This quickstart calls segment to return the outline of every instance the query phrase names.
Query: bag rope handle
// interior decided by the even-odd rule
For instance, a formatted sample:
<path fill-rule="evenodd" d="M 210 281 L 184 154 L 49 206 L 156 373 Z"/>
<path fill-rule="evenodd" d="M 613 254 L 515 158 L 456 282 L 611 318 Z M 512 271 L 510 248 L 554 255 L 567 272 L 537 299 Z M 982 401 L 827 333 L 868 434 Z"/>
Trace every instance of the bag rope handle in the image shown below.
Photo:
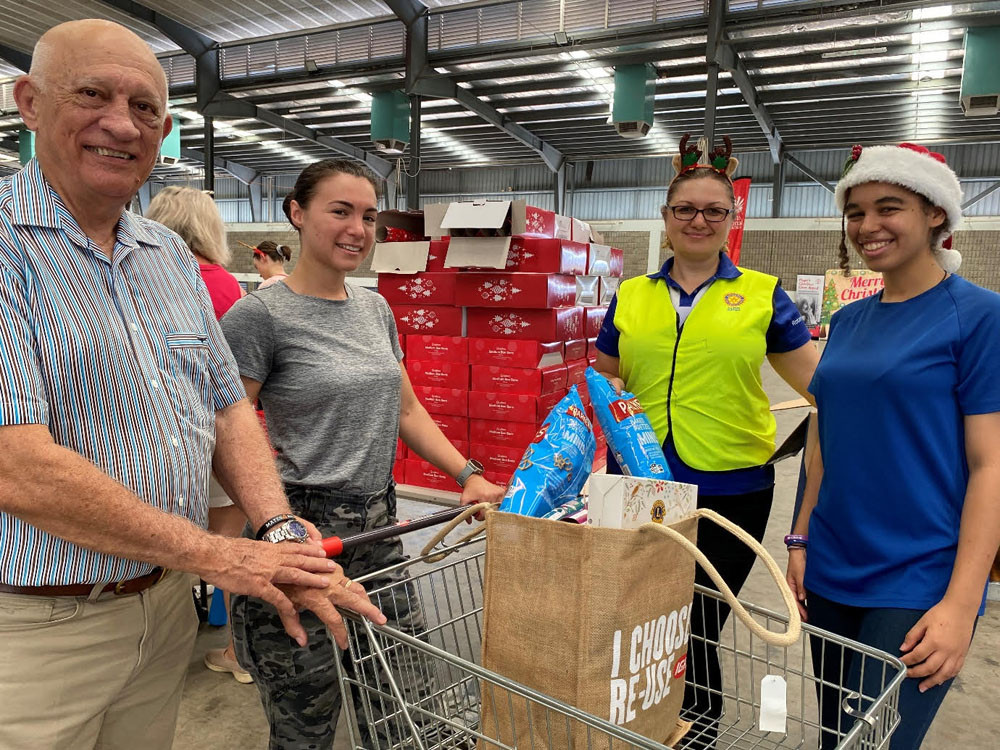
<path fill-rule="evenodd" d="M 480 512 L 494 510 L 499 507 L 499 503 L 482 502 L 468 507 L 460 514 L 439 529 L 432 539 L 424 546 L 419 555 L 422 558 L 426 557 L 425 563 L 435 563 L 441 561 L 454 551 L 451 547 L 468 541 L 477 537 L 485 532 L 485 524 L 481 525 L 462 537 L 450 547 L 431 556 L 433 550 L 445 537 L 466 520 Z"/>
<path fill-rule="evenodd" d="M 755 620 L 743 606 L 715 568 L 702 551 L 682 534 L 667 525 L 652 523 L 643 524 L 640 528 L 654 530 L 677 542 L 705 571 L 716 585 L 720 593 L 746 627 L 767 644 L 786 648 L 798 642 L 801 632 L 801 617 L 793 595 L 783 574 L 774 559 L 760 543 L 742 528 L 715 512 L 707 509 L 698 509 L 685 518 L 704 518 L 727 530 L 748 547 L 761 559 L 777 586 L 789 615 L 788 627 L 784 633 L 776 633 L 767 629 Z"/>

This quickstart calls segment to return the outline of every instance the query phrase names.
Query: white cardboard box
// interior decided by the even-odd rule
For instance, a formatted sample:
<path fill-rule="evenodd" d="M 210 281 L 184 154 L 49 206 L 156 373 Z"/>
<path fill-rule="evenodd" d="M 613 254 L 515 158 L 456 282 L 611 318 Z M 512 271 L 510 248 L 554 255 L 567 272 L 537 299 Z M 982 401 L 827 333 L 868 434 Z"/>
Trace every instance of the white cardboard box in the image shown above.
<path fill-rule="evenodd" d="M 697 508 L 697 485 L 622 475 L 592 474 L 589 484 L 588 524 L 605 528 L 635 529 L 648 522 L 665 523 L 669 524 L 681 520 Z"/>

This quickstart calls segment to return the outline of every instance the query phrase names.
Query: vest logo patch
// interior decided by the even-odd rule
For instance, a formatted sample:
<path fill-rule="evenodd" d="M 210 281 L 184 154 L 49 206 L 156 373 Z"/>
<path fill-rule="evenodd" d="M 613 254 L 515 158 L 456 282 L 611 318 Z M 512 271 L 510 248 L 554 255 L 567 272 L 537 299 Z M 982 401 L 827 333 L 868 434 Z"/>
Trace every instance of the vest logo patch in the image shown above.
<path fill-rule="evenodd" d="M 740 311 L 741 305 L 745 302 L 745 298 L 743 295 L 736 293 L 729 293 L 724 296 L 724 301 L 729 311 Z"/>

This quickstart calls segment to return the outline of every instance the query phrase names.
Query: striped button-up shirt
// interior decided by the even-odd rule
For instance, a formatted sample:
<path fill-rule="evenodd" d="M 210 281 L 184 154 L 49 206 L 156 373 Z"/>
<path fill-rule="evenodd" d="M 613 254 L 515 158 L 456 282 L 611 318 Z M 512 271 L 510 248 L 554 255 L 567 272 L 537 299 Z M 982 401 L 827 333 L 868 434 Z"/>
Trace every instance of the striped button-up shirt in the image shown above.
<path fill-rule="evenodd" d="M 215 439 L 215 412 L 245 397 L 236 365 L 221 333 L 195 259 L 177 235 L 158 224 L 124 211 L 117 226 L 115 245 L 110 259 L 85 234 L 32 160 L 21 172 L 0 181 L 0 425 L 44 424 L 57 444 L 77 452 L 152 506 L 205 526 L 207 511 L 207 490 Z M 121 580 L 145 574 L 152 566 L 86 550 L 0 511 L 0 582 L 10 585 L 50 585 Z"/>

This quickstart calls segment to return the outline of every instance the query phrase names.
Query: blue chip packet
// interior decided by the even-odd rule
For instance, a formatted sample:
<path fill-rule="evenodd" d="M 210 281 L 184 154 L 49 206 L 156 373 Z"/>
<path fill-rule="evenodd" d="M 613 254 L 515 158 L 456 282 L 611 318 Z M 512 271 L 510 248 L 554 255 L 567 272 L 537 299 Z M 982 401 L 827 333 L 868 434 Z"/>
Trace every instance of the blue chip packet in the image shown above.
<path fill-rule="evenodd" d="M 527 516 L 540 517 L 578 496 L 591 471 L 596 445 L 591 423 L 575 385 L 568 393 L 549 413 L 532 442 L 527 448 L 512 478 L 499 510 Z"/>
<path fill-rule="evenodd" d="M 606 378 L 595 371 L 592 367 L 588 367 L 585 374 L 595 416 L 607 440 L 609 448 L 625 475 L 666 480 L 673 479 L 659 441 L 643 409 L 634 395 L 626 391 L 616 395 L 614 388 Z"/>

